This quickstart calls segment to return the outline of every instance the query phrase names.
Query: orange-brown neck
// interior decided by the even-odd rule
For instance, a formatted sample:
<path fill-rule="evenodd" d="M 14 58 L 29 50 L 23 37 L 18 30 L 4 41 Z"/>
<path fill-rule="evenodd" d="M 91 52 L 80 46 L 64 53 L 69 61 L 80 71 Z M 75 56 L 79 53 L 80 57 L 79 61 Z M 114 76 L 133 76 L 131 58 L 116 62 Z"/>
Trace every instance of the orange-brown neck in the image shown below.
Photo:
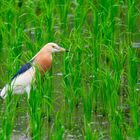
<path fill-rule="evenodd" d="M 50 69 L 52 61 L 52 55 L 53 54 L 49 53 L 40 52 L 34 59 L 35 64 L 37 65 L 41 74 L 44 75 L 45 72 Z"/>

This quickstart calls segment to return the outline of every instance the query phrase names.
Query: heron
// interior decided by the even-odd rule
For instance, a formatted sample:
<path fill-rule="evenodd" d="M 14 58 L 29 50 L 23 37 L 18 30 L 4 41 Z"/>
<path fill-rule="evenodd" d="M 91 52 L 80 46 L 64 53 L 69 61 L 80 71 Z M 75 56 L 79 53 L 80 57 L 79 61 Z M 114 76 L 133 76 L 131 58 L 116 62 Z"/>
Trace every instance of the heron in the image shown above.
<path fill-rule="evenodd" d="M 37 68 L 42 77 L 51 67 L 52 61 L 52 53 L 61 52 L 67 52 L 69 51 L 65 49 L 56 44 L 57 43 L 49 42 L 51 43 L 47 43 L 32 59 L 21 67 L 17 72 L 11 79 L 10 83 L 6 84 L 2 89 L 0 92 L 0 96 L 3 100 L 4 99 L 7 97 L 9 89 L 12 89 L 12 94 L 20 94 L 27 93 L 29 99 L 30 95 L 32 81 L 34 81 L 36 80 L 36 76 L 37 70 Z"/>

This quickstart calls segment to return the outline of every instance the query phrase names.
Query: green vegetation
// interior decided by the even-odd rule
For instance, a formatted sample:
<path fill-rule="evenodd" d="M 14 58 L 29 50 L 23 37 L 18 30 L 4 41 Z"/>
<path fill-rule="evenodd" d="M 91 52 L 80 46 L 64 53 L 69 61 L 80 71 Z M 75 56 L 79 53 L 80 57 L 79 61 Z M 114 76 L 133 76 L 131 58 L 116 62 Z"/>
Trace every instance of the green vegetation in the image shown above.
<path fill-rule="evenodd" d="M 32 89 L 29 101 L 26 95 L 11 96 L 10 90 L 8 98 L 4 101 L 0 101 L 0 140 L 11 139 L 16 135 L 20 137 L 23 133 L 34 140 L 45 139 L 51 140 L 72 139 L 76 140 L 111 139 L 115 140 L 128 139 L 140 139 L 140 122 L 139 118 L 140 112 L 140 98 L 138 81 L 139 83 L 139 48 L 133 47 L 134 42 L 140 42 L 140 5 L 138 0 L 101 0 L 97 1 L 89 0 L 33 0 L 0 0 L 0 75 L 1 73 L 0 82 L 1 88 L 5 85 L 19 68 L 23 64 L 30 60 L 40 49 L 44 45 L 49 42 L 55 42 L 66 48 L 71 50 L 66 54 L 57 54 L 53 55 L 53 62 L 51 70 L 46 74 L 42 81 L 40 75 L 36 75 L 37 81 L 37 86 L 35 91 Z"/>

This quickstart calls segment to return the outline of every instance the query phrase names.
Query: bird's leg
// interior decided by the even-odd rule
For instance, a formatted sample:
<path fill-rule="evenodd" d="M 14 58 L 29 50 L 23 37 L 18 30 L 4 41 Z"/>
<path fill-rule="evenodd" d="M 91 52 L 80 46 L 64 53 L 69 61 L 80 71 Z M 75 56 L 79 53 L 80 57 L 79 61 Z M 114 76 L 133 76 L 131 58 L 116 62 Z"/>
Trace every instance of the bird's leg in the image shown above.
<path fill-rule="evenodd" d="M 30 96 L 30 92 L 31 88 L 30 85 L 28 85 L 25 90 L 27 94 L 29 100 Z"/>

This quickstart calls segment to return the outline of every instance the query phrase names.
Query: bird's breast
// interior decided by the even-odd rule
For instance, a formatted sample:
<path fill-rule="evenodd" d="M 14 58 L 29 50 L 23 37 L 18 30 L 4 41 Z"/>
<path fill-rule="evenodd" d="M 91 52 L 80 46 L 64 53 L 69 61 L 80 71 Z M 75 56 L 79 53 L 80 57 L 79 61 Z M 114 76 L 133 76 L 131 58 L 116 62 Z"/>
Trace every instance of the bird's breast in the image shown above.
<path fill-rule="evenodd" d="M 50 55 L 41 55 L 37 57 L 36 57 L 34 61 L 37 65 L 39 69 L 39 71 L 42 73 L 40 74 L 44 74 L 48 69 L 50 69 L 52 61 L 52 56 Z"/>

